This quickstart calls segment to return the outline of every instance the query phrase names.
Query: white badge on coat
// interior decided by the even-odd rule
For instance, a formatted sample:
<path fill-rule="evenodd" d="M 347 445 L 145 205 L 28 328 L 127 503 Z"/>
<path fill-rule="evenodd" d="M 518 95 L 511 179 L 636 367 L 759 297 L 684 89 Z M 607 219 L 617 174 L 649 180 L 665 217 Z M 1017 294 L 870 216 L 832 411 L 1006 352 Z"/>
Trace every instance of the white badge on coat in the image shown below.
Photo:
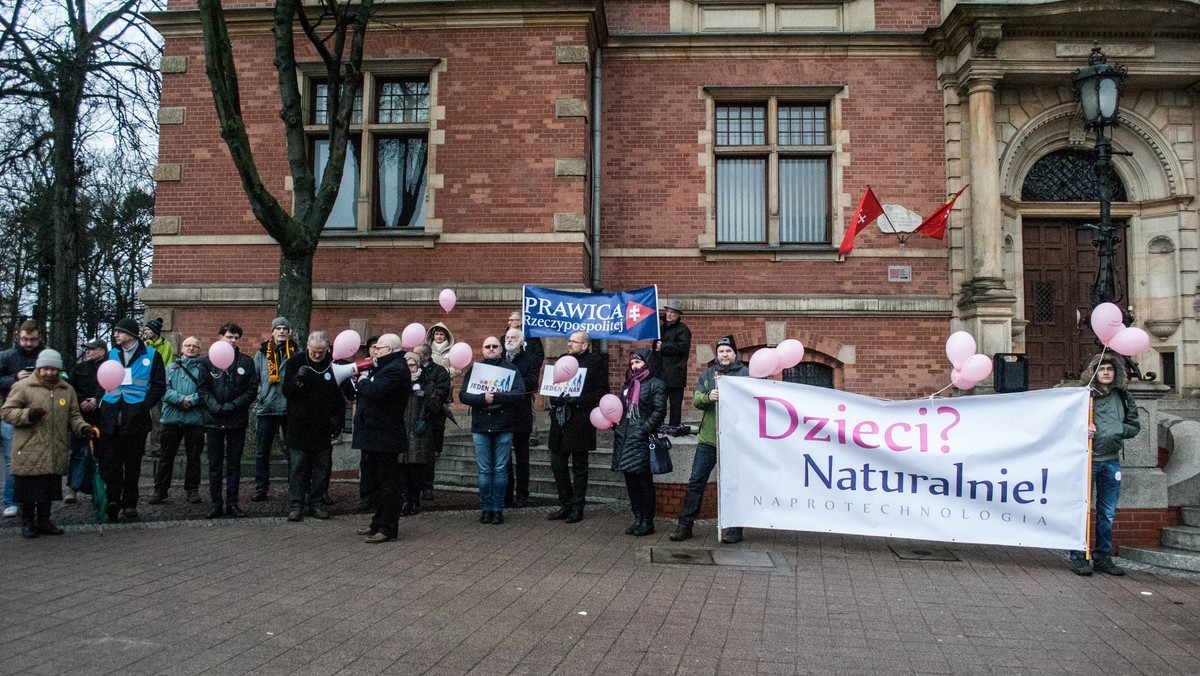
<path fill-rule="evenodd" d="M 151 362 L 149 358 L 144 358 L 142 362 L 143 366 L 150 366 Z"/>
<path fill-rule="evenodd" d="M 238 375 L 244 375 L 245 371 L 244 367 L 238 367 L 236 371 Z"/>
<path fill-rule="evenodd" d="M 327 381 L 331 380 L 332 379 L 332 375 L 329 373 L 325 373 L 324 375 L 324 379 Z"/>

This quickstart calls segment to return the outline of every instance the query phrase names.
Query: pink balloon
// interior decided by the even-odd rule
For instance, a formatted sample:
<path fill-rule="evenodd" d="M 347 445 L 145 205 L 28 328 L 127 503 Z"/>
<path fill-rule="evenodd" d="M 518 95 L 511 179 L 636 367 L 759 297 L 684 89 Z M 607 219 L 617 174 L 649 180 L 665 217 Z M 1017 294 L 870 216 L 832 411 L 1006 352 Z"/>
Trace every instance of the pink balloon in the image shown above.
<path fill-rule="evenodd" d="M 1149 347 L 1150 337 L 1144 330 L 1136 327 L 1126 327 L 1111 338 L 1108 343 L 1109 348 L 1125 356 L 1134 356 L 1140 354 Z"/>
<path fill-rule="evenodd" d="M 977 348 L 975 339 L 968 333 L 964 331 L 958 331 L 950 335 L 946 342 L 946 354 L 952 364 L 956 369 L 961 368 L 967 358 L 976 353 Z"/>
<path fill-rule="evenodd" d="M 605 418 L 615 424 L 620 422 L 623 412 L 623 405 L 620 398 L 613 394 L 606 394 L 601 398 L 598 408 L 603 414 Z"/>
<path fill-rule="evenodd" d="M 952 384 L 957 388 L 961 390 L 968 390 L 973 388 L 978 382 L 965 377 L 957 368 L 952 376 Z"/>
<path fill-rule="evenodd" d="M 333 343 L 332 355 L 332 359 L 339 360 L 348 358 L 357 352 L 361 344 L 361 337 L 357 332 L 351 329 L 348 329 L 338 334 Z"/>
<path fill-rule="evenodd" d="M 1108 345 L 1110 340 L 1124 328 L 1123 315 L 1119 307 L 1112 303 L 1101 303 L 1091 312 L 1090 323 L 1093 331 L 1103 344 Z"/>
<path fill-rule="evenodd" d="M 402 346 L 406 348 L 413 348 L 421 344 L 424 340 L 426 336 L 426 329 L 421 323 L 410 323 L 403 331 L 401 337 Z"/>
<path fill-rule="evenodd" d="M 760 378 L 766 377 L 776 372 L 779 361 L 778 354 L 774 348 L 761 348 L 752 355 L 749 366 L 749 373 L 751 377 Z"/>
<path fill-rule="evenodd" d="M 234 347 L 229 343 L 222 340 L 217 340 L 209 348 L 208 355 L 210 362 L 217 368 L 223 370 L 228 368 L 233 364 L 235 355 Z"/>
<path fill-rule="evenodd" d="M 578 372 L 579 366 L 577 359 L 574 356 L 566 355 L 557 360 L 553 368 L 553 383 L 558 384 L 570 381 Z"/>
<path fill-rule="evenodd" d="M 439 295 L 439 303 L 445 312 L 449 313 L 455 306 L 457 299 L 456 294 L 451 288 L 446 288 L 441 291 Z"/>
<path fill-rule="evenodd" d="M 793 339 L 786 339 L 778 344 L 775 349 L 779 359 L 779 370 L 795 367 L 803 359 L 804 351 L 803 345 L 799 340 Z"/>
<path fill-rule="evenodd" d="M 606 417 L 603 411 L 598 407 L 592 409 L 589 416 L 592 425 L 598 429 L 607 429 L 613 426 L 614 423 Z"/>
<path fill-rule="evenodd" d="M 461 342 L 457 342 L 452 346 L 448 352 L 448 358 L 452 367 L 457 370 L 462 370 L 471 364 L 473 355 L 472 349 L 468 344 Z"/>
<path fill-rule="evenodd" d="M 965 379 L 977 382 L 981 381 L 988 377 L 992 371 L 992 361 L 986 356 L 982 354 L 974 354 L 966 359 L 959 370 Z"/>
<path fill-rule="evenodd" d="M 117 389 L 121 384 L 124 378 L 124 369 L 118 361 L 107 360 L 101 363 L 97 370 L 96 377 L 101 387 L 107 392 L 111 392 Z"/>

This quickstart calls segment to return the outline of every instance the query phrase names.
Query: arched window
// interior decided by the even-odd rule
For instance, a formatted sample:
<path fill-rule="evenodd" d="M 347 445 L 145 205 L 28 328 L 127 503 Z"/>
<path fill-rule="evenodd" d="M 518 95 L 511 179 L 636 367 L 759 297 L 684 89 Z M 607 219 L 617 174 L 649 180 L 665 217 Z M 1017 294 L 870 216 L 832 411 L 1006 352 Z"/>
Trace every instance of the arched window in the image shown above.
<path fill-rule="evenodd" d="M 1051 152 L 1037 161 L 1027 175 L 1022 186 L 1021 197 L 1022 201 L 1069 202 L 1097 202 L 1098 198 L 1094 151 L 1072 148 Z M 1110 172 L 1109 178 L 1110 200 L 1116 202 L 1127 201 L 1127 194 L 1124 186 L 1116 172 Z"/>
<path fill-rule="evenodd" d="M 832 367 L 814 362 L 802 362 L 794 367 L 786 369 L 782 373 L 784 382 L 798 383 L 825 388 L 834 389 L 834 375 Z"/>

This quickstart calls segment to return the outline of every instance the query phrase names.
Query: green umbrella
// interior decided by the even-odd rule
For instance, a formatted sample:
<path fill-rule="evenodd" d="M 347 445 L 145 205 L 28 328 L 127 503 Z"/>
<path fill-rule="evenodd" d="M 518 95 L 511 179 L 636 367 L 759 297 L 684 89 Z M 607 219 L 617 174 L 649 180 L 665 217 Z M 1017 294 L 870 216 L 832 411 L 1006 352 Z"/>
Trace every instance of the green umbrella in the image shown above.
<path fill-rule="evenodd" d="M 107 509 L 108 503 L 106 486 L 101 477 L 99 462 L 96 458 L 94 448 L 94 437 L 89 439 L 88 446 L 93 462 L 93 485 L 92 498 L 94 517 L 98 527 L 99 533 L 102 537 L 104 533 L 104 526 L 107 521 Z"/>

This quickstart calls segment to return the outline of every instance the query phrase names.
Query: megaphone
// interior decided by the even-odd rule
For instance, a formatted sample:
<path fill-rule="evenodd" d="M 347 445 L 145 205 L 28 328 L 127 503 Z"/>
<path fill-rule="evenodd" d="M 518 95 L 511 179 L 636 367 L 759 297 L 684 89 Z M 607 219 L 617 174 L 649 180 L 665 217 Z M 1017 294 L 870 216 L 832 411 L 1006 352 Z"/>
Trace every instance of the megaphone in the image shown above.
<path fill-rule="evenodd" d="M 334 377 L 337 384 L 342 384 L 348 377 L 368 370 L 377 366 L 375 358 L 366 358 L 351 364 L 332 364 L 331 369 Z"/>

